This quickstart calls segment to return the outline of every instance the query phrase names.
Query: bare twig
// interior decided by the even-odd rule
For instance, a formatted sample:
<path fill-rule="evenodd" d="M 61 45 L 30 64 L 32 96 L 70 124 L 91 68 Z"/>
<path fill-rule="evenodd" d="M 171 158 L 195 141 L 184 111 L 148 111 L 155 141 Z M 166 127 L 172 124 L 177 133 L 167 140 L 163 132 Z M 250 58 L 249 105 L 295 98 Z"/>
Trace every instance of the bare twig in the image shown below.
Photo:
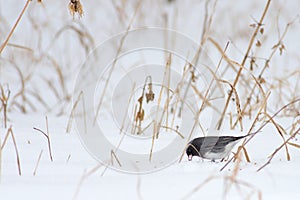
<path fill-rule="evenodd" d="M 48 144 L 48 148 L 49 152 L 50 160 L 53 161 L 53 159 L 51 147 L 50 136 L 48 126 L 48 119 L 46 115 L 46 127 L 47 133 L 46 133 L 40 129 L 35 127 L 33 129 L 38 131 L 42 133 L 47 139 Z"/>
<path fill-rule="evenodd" d="M 195 116 L 195 121 L 189 135 L 187 139 L 187 143 L 186 148 L 188 145 L 188 143 L 191 138 L 192 135 L 196 127 L 197 122 L 200 115 L 204 107 L 205 103 L 207 100 L 208 95 L 211 88 L 213 82 L 216 81 L 217 81 L 215 75 L 218 71 L 222 60 L 223 60 L 223 55 L 225 55 L 225 53 L 228 47 L 228 43 L 227 43 L 224 49 L 224 53 L 222 55 L 222 57 L 221 57 L 216 70 L 213 72 L 212 72 L 214 75 L 214 79 L 211 80 L 209 85 L 207 89 L 205 94 L 205 98 L 206 100 L 203 100 L 202 104 L 200 108 L 197 112 Z M 180 163 L 185 153 L 185 149 L 184 149 L 180 157 L 179 161 Z"/>
<path fill-rule="evenodd" d="M 1 93 L 0 100 L 2 105 L 3 111 L 3 117 L 4 123 L 4 127 L 7 128 L 7 110 L 8 100 L 10 96 L 10 92 L 9 88 L 7 94 L 5 94 L 4 89 L 1 84 L 0 86 Z M 0 110 L 1 112 L 1 108 Z"/>
<path fill-rule="evenodd" d="M 13 27 L 9 33 L 6 39 L 3 43 L 0 48 L 0 55 L 7 44 L 12 35 L 16 28 L 24 13 L 28 6 L 31 1 L 32 0 L 27 0 L 27 1 L 18 18 Z"/>
<path fill-rule="evenodd" d="M 263 13 L 257 26 L 251 38 L 246 52 L 242 62 L 241 65 L 244 66 L 247 59 L 250 51 L 255 40 L 256 36 L 258 33 L 263 23 L 263 21 L 268 10 L 269 6 L 271 2 L 271 0 L 268 0 L 263 12 Z M 226 112 L 229 105 L 230 100 L 233 93 L 233 90 L 230 90 L 228 97 L 226 101 L 225 106 L 223 110 L 222 115 L 219 122 L 218 127 L 218 129 L 220 129 Z M 237 84 L 240 76 L 243 69 L 244 68 L 240 68 L 232 85 L 233 85 L 234 88 Z"/>
<path fill-rule="evenodd" d="M 256 171 L 260 171 L 261 170 L 271 163 L 272 160 L 277 153 L 285 146 L 286 146 L 286 144 L 300 132 L 300 128 L 298 128 L 287 140 L 274 151 L 267 162 Z"/>
<path fill-rule="evenodd" d="M 282 35 L 279 39 L 277 43 L 272 49 L 272 51 L 265 63 L 265 64 L 260 73 L 258 76 L 258 79 L 261 79 L 265 70 L 269 67 L 269 63 L 272 58 L 282 42 L 290 26 L 294 21 L 288 23 L 285 28 L 284 33 Z M 252 88 L 249 94 L 246 102 L 242 109 L 242 113 L 244 113 L 246 110 L 247 106 L 251 105 L 250 104 L 250 101 L 251 97 L 253 94 L 257 85 L 255 83 Z M 234 128 L 236 126 L 238 121 L 237 120 L 234 124 Z"/>
<path fill-rule="evenodd" d="M 243 131 L 242 114 L 240 106 L 240 99 L 237 92 L 235 87 L 229 82 L 225 80 L 220 80 L 220 82 L 226 83 L 232 88 L 230 89 L 234 91 L 233 92 L 235 95 L 236 108 L 238 116 L 238 120 L 240 124 L 241 131 Z"/>
<path fill-rule="evenodd" d="M 177 130 L 171 127 L 166 126 L 162 125 L 159 127 L 167 129 L 168 131 L 168 129 L 173 131 L 177 134 L 183 139 L 186 138 L 181 134 L 183 133 L 181 133 Z"/>
<path fill-rule="evenodd" d="M 202 52 L 202 48 L 207 40 L 211 25 L 214 12 L 216 7 L 217 1 L 214 2 L 213 8 L 211 13 L 209 17 L 208 16 L 208 12 L 209 0 L 207 0 L 205 4 L 205 15 L 202 28 L 203 27 L 201 35 L 199 47 L 198 47 L 197 51 L 196 51 L 191 63 L 188 63 L 188 68 L 189 69 L 186 71 L 191 73 L 191 77 L 190 75 L 187 86 L 185 87 L 182 99 L 184 99 L 179 103 L 181 103 L 179 107 L 179 116 L 180 116 L 184 106 L 185 99 L 187 98 L 188 92 L 191 87 L 190 87 L 194 79 L 195 69 L 197 69 L 193 66 L 197 66 L 199 58 L 200 58 Z M 187 75 L 188 74 L 184 74 L 182 78 Z"/>
<path fill-rule="evenodd" d="M 7 46 L 8 46 L 16 48 L 25 50 L 32 53 L 34 52 L 34 50 L 28 47 L 16 44 L 11 43 L 7 43 L 6 47 Z"/>
<path fill-rule="evenodd" d="M 103 102 L 106 91 L 108 87 L 108 84 L 112 75 L 112 73 L 115 68 L 117 61 L 117 59 L 114 59 L 114 60 L 111 67 L 110 68 L 108 76 L 101 96 L 99 102 L 97 106 L 96 112 L 93 124 L 95 124 L 98 117 L 99 112 Z M 137 14 L 139 9 L 140 9 L 142 2 L 142 0 L 139 0 L 135 8 L 135 10 L 133 15 L 130 21 L 126 31 L 124 35 L 121 39 L 120 44 L 117 50 L 115 58 L 117 58 L 121 52 L 124 42 L 131 28 L 135 18 Z"/>
<path fill-rule="evenodd" d="M 269 96 L 270 93 L 268 93 L 266 97 L 264 99 L 258 112 L 257 113 L 256 117 L 253 123 L 248 132 L 248 134 L 250 134 L 255 125 L 258 120 L 259 117 L 267 102 L 267 100 Z M 236 155 L 239 155 L 239 152 L 242 148 L 238 148 L 238 150 L 234 156 L 230 158 L 227 162 L 220 170 L 221 171 L 226 168 L 229 163 L 235 159 L 236 159 Z M 253 138 L 255 134 L 259 132 L 260 131 L 253 133 L 248 140 L 246 138 L 244 141 L 242 145 L 242 147 L 243 147 Z M 262 126 L 261 127 L 261 128 L 265 126 L 264 125 Z"/>
<path fill-rule="evenodd" d="M 16 141 L 13 133 L 12 127 L 11 125 L 7 131 L 7 133 L 5 137 L 5 138 L 1 147 L 1 151 L 2 151 L 6 143 L 9 136 L 10 135 L 11 135 L 15 150 L 17 159 L 17 163 L 19 175 L 21 176 L 21 168 L 20 159 L 17 147 Z"/>
<path fill-rule="evenodd" d="M 136 113 L 134 113 L 135 118 L 134 119 L 135 124 L 134 125 L 134 129 L 133 134 L 137 133 L 138 135 L 141 134 L 142 134 L 141 128 L 142 122 L 144 119 L 144 114 L 143 103 L 145 94 L 145 90 L 148 80 L 150 85 L 150 82 L 152 85 L 152 78 L 151 76 L 147 76 L 145 79 L 144 85 L 143 87 L 141 96 L 138 99 L 138 108 Z M 136 133 L 136 128 L 138 128 L 138 130 Z"/>
<path fill-rule="evenodd" d="M 33 175 L 34 177 L 36 175 L 37 169 L 39 165 L 41 157 L 42 156 L 43 150 L 41 150 L 40 154 L 39 154 L 37 162 L 34 170 Z"/>
<path fill-rule="evenodd" d="M 87 133 L 86 118 L 86 113 L 84 97 L 83 92 L 81 91 L 76 100 L 72 108 L 69 118 L 67 125 L 66 133 L 69 133 L 72 127 L 72 124 L 76 109 L 80 100 L 82 101 L 83 112 L 84 122 L 85 133 Z"/>
<path fill-rule="evenodd" d="M 163 78 L 160 90 L 157 104 L 156 117 L 153 123 L 154 123 L 154 128 L 153 132 L 157 135 L 155 137 L 157 140 L 160 132 L 160 126 L 162 123 L 163 118 L 166 112 L 166 126 L 168 126 L 169 106 L 170 97 L 168 88 L 170 88 L 170 84 L 171 68 L 172 55 L 170 53 L 165 64 L 165 69 Z M 158 122 L 157 120 L 159 117 L 159 110 L 162 97 L 163 88 L 164 89 L 165 89 L 167 94 L 166 103 L 165 101 L 164 111 L 160 117 L 160 119 Z M 165 82 L 167 84 L 167 88 L 163 87 L 164 84 L 165 86 Z M 152 141 L 153 143 L 155 142 L 153 141 Z"/>
<path fill-rule="evenodd" d="M 271 119 L 271 122 L 275 127 L 280 136 L 283 140 L 284 144 L 286 142 L 284 137 L 283 134 L 287 135 L 286 134 L 286 133 L 282 126 L 281 126 L 277 123 L 275 121 L 268 113 L 262 113 L 266 116 L 270 119 Z M 287 144 L 285 144 L 286 154 L 287 160 L 290 161 L 290 155 L 289 153 Z"/>
<path fill-rule="evenodd" d="M 113 160 L 115 159 L 120 167 L 122 166 L 120 161 L 117 156 L 113 150 L 111 150 L 111 163 L 113 166 Z"/>
<path fill-rule="evenodd" d="M 271 122 L 271 118 L 272 119 L 277 116 L 277 115 L 288 107 L 298 102 L 300 102 L 300 98 L 299 98 L 285 105 L 281 108 L 266 121 L 265 121 L 263 125 L 258 128 L 250 137 L 249 139 L 243 142 L 243 146 L 244 146 L 259 132 L 270 122 Z M 261 113 L 261 111 L 269 96 L 269 94 L 268 94 L 265 99 L 263 103 L 259 112 L 258 112 L 253 124 L 252 125 L 248 132 L 249 133 L 251 132 L 254 127 L 255 123 L 256 122 L 258 118 Z M 221 171 L 226 168 L 229 163 L 236 157 L 234 155 L 232 158 L 227 161 L 227 163 L 219 170 Z M 284 141 L 287 142 L 289 141 Z"/>

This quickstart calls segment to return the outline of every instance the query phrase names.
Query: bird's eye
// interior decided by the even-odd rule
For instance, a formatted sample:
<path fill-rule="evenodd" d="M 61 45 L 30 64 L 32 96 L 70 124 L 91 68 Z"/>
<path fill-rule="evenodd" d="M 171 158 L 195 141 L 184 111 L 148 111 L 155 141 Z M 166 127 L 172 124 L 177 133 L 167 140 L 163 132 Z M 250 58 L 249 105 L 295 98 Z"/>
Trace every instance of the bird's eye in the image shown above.
<path fill-rule="evenodd" d="M 187 154 L 191 154 L 191 152 L 192 152 L 190 148 L 187 149 Z"/>

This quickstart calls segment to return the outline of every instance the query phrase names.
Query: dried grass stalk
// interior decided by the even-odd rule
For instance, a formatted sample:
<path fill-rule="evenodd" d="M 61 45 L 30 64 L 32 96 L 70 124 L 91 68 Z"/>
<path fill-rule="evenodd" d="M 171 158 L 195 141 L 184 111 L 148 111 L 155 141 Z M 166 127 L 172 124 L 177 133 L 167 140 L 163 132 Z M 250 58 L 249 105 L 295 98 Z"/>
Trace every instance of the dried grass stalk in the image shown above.
<path fill-rule="evenodd" d="M 271 163 L 272 160 L 279 151 L 285 146 L 286 146 L 287 143 L 298 134 L 299 134 L 300 130 L 300 128 L 298 128 L 289 138 L 274 151 L 271 155 L 268 161 L 257 170 L 257 171 L 261 171 L 264 168 Z"/>
<path fill-rule="evenodd" d="M 8 101 L 10 96 L 10 92 L 9 88 L 7 94 L 5 94 L 4 89 L 1 84 L 0 86 L 1 93 L 0 98 L 0 100 L 2 105 L 2 109 L 0 109 L 0 112 L 3 108 L 3 113 L 4 127 L 7 128 L 7 111 Z"/>
<path fill-rule="evenodd" d="M 9 136 L 10 134 L 14 145 L 15 150 L 17 159 L 18 172 L 21 177 L 22 172 L 21 174 L 21 168 L 20 159 L 17 146 L 16 142 L 12 128 L 12 126 L 10 126 L 6 133 L 5 138 L 1 147 L 1 150 L 0 151 L 2 151 L 6 143 Z"/>
<path fill-rule="evenodd" d="M 300 149 L 300 145 L 298 144 L 293 143 L 289 142 L 286 143 L 292 146 Z"/>
<path fill-rule="evenodd" d="M 46 138 L 47 139 L 48 147 L 49 152 L 50 160 L 53 161 L 52 151 L 51 146 L 50 135 L 48 127 L 48 119 L 46 115 L 46 127 L 47 133 L 46 133 L 40 129 L 35 127 L 33 129 L 38 131 L 42 133 Z"/>
<path fill-rule="evenodd" d="M 243 127 L 242 118 L 243 118 L 240 106 L 240 99 L 236 90 L 234 86 L 229 82 L 225 80 L 220 80 L 220 82 L 227 83 L 231 88 L 231 89 L 235 95 L 235 98 L 236 108 L 238 116 L 238 120 L 240 124 L 241 131 L 243 131 Z"/>
<path fill-rule="evenodd" d="M 262 113 L 270 119 L 270 121 L 275 127 L 278 133 L 283 140 L 284 144 L 285 143 L 285 139 L 283 135 L 284 133 L 286 136 L 286 133 L 282 126 L 281 126 L 277 123 L 275 121 L 269 114 L 265 113 Z M 290 155 L 288 149 L 287 144 L 285 144 L 286 154 L 287 160 L 290 161 Z"/>
<path fill-rule="evenodd" d="M 83 92 L 81 91 L 76 100 L 72 108 L 68 121 L 67 126 L 66 133 L 70 133 L 70 131 L 72 127 L 72 123 L 74 118 L 75 112 L 79 102 L 80 102 L 80 100 L 82 101 L 83 111 L 84 122 L 85 134 L 87 133 L 86 113 L 84 97 Z"/>
<path fill-rule="evenodd" d="M 0 56 L 3 50 L 6 46 L 8 42 L 16 28 L 22 17 L 29 4 L 31 1 L 32 0 L 27 0 L 24 7 L 23 8 L 18 18 L 17 19 L 17 20 L 9 33 L 7 37 L 3 43 L 0 48 Z"/>
<path fill-rule="evenodd" d="M 35 176 L 40 162 L 43 151 L 42 149 L 40 153 L 41 154 L 39 154 L 37 162 L 35 168 L 33 172 L 33 176 Z"/>
<path fill-rule="evenodd" d="M 258 33 L 263 23 L 263 21 L 269 8 L 271 1 L 272 0 L 268 0 L 261 17 L 253 34 L 250 40 L 247 50 L 241 63 L 242 66 L 244 66 L 247 59 L 250 51 L 251 51 L 252 46 L 254 43 L 256 36 Z M 233 93 L 233 90 L 231 90 L 226 101 L 225 106 L 223 110 L 221 118 L 219 123 L 218 128 L 219 129 L 221 128 L 222 122 L 225 116 L 225 114 L 229 105 L 230 100 Z M 236 87 L 237 84 L 242 72 L 243 68 L 240 68 L 237 73 L 236 77 L 232 85 L 234 87 Z"/>
<path fill-rule="evenodd" d="M 122 166 L 120 161 L 117 156 L 113 150 L 111 150 L 111 162 L 113 166 L 113 160 L 115 159 L 120 167 Z"/>
<path fill-rule="evenodd" d="M 96 113 L 93 124 L 95 124 L 99 114 L 99 112 L 101 108 L 108 86 L 110 80 L 113 72 L 115 68 L 117 61 L 117 59 L 114 59 L 114 60 L 110 69 L 108 73 L 108 76 L 105 83 L 103 91 L 96 109 Z M 120 44 L 118 48 L 116 53 L 116 57 L 115 58 L 118 58 L 119 54 L 120 54 L 125 40 L 130 30 L 138 12 L 141 6 L 142 2 L 142 0 L 139 0 L 136 5 L 134 13 L 131 19 L 130 20 L 129 24 L 124 35 L 121 39 Z"/>
<path fill-rule="evenodd" d="M 261 104 L 259 111 L 258 111 L 256 116 L 248 132 L 248 134 L 250 134 L 255 126 L 256 122 L 258 121 L 259 117 L 267 102 L 268 96 L 269 98 L 270 93 L 268 93 L 265 98 Z M 252 133 L 252 136 L 247 140 L 246 138 L 243 142 L 242 146 L 245 146 L 255 135 L 256 134 L 267 124 L 265 124 L 261 126 L 256 132 Z M 239 151 L 237 151 L 235 155 L 229 159 L 225 165 L 220 169 L 220 171 L 224 170 L 228 165 L 231 162 L 236 158 L 236 155 L 239 155 Z M 238 150 L 241 150 L 241 148 L 238 148 Z"/>

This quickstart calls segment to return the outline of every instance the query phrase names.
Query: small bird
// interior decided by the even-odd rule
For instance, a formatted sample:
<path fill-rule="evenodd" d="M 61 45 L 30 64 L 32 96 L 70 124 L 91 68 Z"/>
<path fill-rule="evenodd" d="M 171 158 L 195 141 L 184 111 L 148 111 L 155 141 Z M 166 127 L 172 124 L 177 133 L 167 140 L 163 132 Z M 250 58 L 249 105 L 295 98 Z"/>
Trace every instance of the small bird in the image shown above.
<path fill-rule="evenodd" d="M 212 136 L 200 137 L 196 138 L 189 142 L 186 151 L 187 157 L 188 155 L 188 160 L 191 161 L 193 156 L 198 156 L 202 158 L 209 159 L 210 159 L 214 162 L 217 159 L 223 159 L 228 156 L 235 145 L 242 139 L 253 134 L 248 134 L 248 135 L 236 137 L 232 136 Z"/>

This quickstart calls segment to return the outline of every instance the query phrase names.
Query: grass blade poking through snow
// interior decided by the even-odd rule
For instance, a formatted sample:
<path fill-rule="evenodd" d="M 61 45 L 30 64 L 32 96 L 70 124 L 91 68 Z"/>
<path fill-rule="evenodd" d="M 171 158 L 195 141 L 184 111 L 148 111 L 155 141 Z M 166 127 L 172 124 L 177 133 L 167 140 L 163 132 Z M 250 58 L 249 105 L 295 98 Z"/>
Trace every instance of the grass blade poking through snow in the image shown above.
<path fill-rule="evenodd" d="M 83 113 L 84 121 L 85 134 L 87 134 L 87 128 L 86 117 L 86 113 L 84 97 L 83 92 L 81 91 L 76 100 L 72 108 L 67 125 L 66 133 L 70 133 L 71 127 L 72 129 L 72 124 L 75 113 L 75 111 L 77 107 L 80 100 L 82 100 Z"/>
<path fill-rule="evenodd" d="M 264 99 L 258 112 L 257 113 L 256 118 L 255 118 L 253 123 L 248 132 L 248 134 L 250 134 L 256 123 L 257 122 L 260 115 L 262 111 L 265 107 L 267 102 L 267 100 L 270 94 L 269 92 Z M 237 155 L 239 155 L 239 151 L 243 149 L 239 147 L 238 150 L 234 156 L 230 158 L 227 162 L 220 170 L 221 171 L 226 168 L 229 163 L 235 160 Z M 252 136 L 251 135 L 249 139 L 244 141 L 242 145 L 243 148 L 254 136 L 256 134 L 267 124 L 265 124 L 259 128 L 258 131 L 256 131 Z M 248 154 L 246 154 L 246 159 L 247 157 L 249 158 Z"/>
<path fill-rule="evenodd" d="M 4 87 L 3 89 L 2 85 L 0 86 L 1 92 L 0 101 L 1 101 L 3 112 L 4 127 L 7 128 L 7 110 L 8 100 L 10 96 L 10 92 L 9 88 L 8 91 L 6 95 L 5 96 Z M 0 110 L 1 112 L 1 108 Z"/>
<path fill-rule="evenodd" d="M 20 177 L 21 175 L 21 170 L 20 159 L 17 147 L 16 141 L 13 133 L 12 126 L 10 126 L 10 127 L 7 131 L 7 133 L 4 140 L 0 151 L 2 151 L 6 143 L 9 136 L 10 135 L 11 135 L 13 142 L 16 154 L 17 160 L 18 170 Z"/>
<path fill-rule="evenodd" d="M 300 130 L 300 128 L 298 128 L 288 139 L 273 152 L 268 161 L 257 170 L 258 171 L 260 171 L 268 165 L 269 165 L 276 154 L 285 146 L 286 146 L 287 143 L 298 134 L 299 134 Z"/>
<path fill-rule="evenodd" d="M 41 150 L 40 154 L 39 154 L 37 162 L 34 170 L 33 175 L 34 177 L 36 175 L 37 169 L 39 165 L 41 157 L 42 156 L 43 150 Z"/>
<path fill-rule="evenodd" d="M 48 126 L 48 119 L 46 115 L 46 127 L 47 133 L 46 133 L 40 129 L 39 128 L 35 128 L 35 126 L 33 129 L 38 131 L 42 133 L 47 139 L 48 146 L 49 152 L 50 160 L 53 161 L 53 159 L 51 147 L 50 136 Z"/>

